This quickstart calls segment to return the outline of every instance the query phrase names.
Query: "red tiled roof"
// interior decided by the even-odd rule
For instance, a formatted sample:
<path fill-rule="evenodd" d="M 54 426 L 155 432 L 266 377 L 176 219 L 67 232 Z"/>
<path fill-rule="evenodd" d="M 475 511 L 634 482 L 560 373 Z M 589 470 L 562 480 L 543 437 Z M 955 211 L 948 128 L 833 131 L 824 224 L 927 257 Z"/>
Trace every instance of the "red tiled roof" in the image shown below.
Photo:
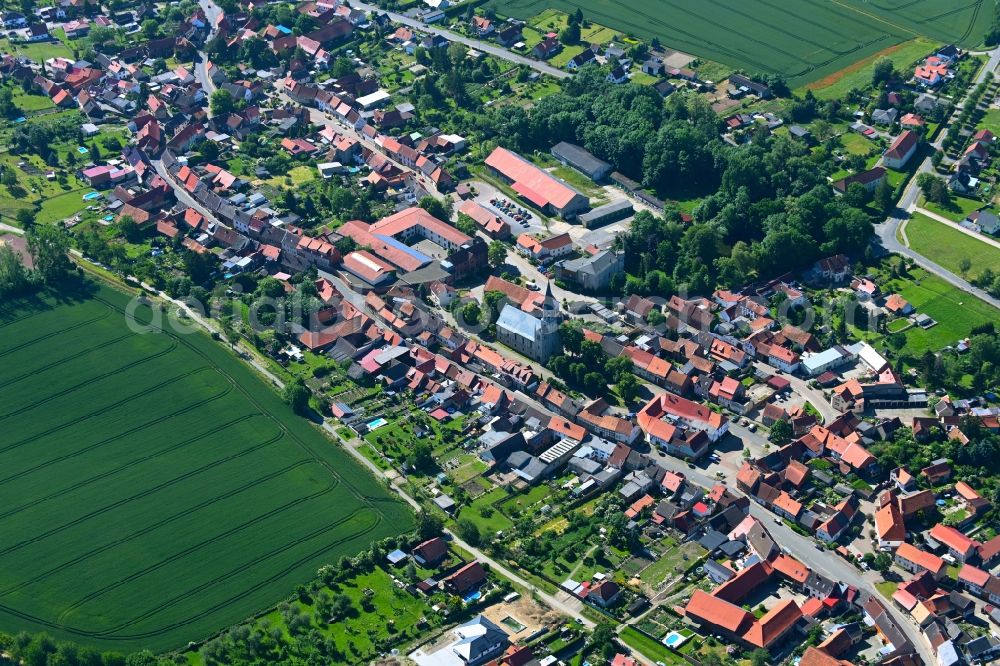
<path fill-rule="evenodd" d="M 919 141 L 919 135 L 915 132 L 910 130 L 906 130 L 899 135 L 894 141 L 890 147 L 885 153 L 886 157 L 890 157 L 896 159 L 902 159 Z"/>
<path fill-rule="evenodd" d="M 514 153 L 498 146 L 485 160 L 485 164 L 514 182 L 514 189 L 540 206 L 550 204 L 557 208 L 563 208 L 579 195 L 576 191 Z"/>
<path fill-rule="evenodd" d="M 929 535 L 935 540 L 949 548 L 967 554 L 973 551 L 978 545 L 978 543 L 953 527 L 938 523 L 931 528 Z"/>
<path fill-rule="evenodd" d="M 369 282 L 378 282 L 385 274 L 395 271 L 392 266 L 364 250 L 359 250 L 350 253 L 343 258 L 344 267 Z"/>
<path fill-rule="evenodd" d="M 945 563 L 941 558 L 920 549 L 908 543 L 903 542 L 896 551 L 896 555 L 922 568 L 935 574 L 939 573 L 945 567 Z"/>
<path fill-rule="evenodd" d="M 729 602 L 738 603 L 753 590 L 768 581 L 773 572 L 773 567 L 765 561 L 759 561 L 741 570 L 736 576 L 715 589 L 714 596 Z"/>
<path fill-rule="evenodd" d="M 782 637 L 789 630 L 802 618 L 801 610 L 794 600 L 786 599 L 776 605 L 755 623 L 751 627 L 743 636 L 744 640 L 758 647 L 766 648 Z"/>
<path fill-rule="evenodd" d="M 978 587 L 984 587 L 991 577 L 989 573 L 971 565 L 967 564 L 963 564 L 958 576 L 958 581 L 968 583 Z"/>
<path fill-rule="evenodd" d="M 875 522 L 878 538 L 884 541 L 903 541 L 905 538 L 905 528 L 902 517 L 894 500 L 877 511 L 875 515 Z"/>
<path fill-rule="evenodd" d="M 700 422 L 713 429 L 721 428 L 726 422 L 725 416 L 713 411 L 709 408 L 671 393 L 663 393 L 658 396 L 654 396 L 640 411 L 638 415 L 638 424 L 644 431 L 668 441 L 669 437 L 660 437 L 660 433 L 666 434 L 669 428 L 671 437 L 674 429 L 672 425 L 665 421 L 661 420 L 664 415 L 672 415 L 693 422 Z"/>
<path fill-rule="evenodd" d="M 371 225 L 370 229 L 372 233 L 379 233 L 395 237 L 399 234 L 406 232 L 415 226 L 437 235 L 456 245 L 462 245 L 471 241 L 471 238 L 453 226 L 436 218 L 422 208 L 411 207 L 382 219 Z"/>
<path fill-rule="evenodd" d="M 684 610 L 686 616 L 717 626 L 733 633 L 741 633 L 741 630 L 753 623 L 754 619 L 751 614 L 738 606 L 718 598 L 701 590 L 695 590 Z"/>
<path fill-rule="evenodd" d="M 774 570 L 791 580 L 800 584 L 804 584 L 808 578 L 809 574 L 809 569 L 801 562 L 793 557 L 785 554 L 780 554 L 772 563 Z"/>

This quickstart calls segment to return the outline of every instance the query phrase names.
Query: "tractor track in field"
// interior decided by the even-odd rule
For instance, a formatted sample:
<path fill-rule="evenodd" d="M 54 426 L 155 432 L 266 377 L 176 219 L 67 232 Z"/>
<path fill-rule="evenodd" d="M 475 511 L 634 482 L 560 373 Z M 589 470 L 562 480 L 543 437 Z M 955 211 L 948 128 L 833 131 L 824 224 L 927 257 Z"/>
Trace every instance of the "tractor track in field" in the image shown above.
<path fill-rule="evenodd" d="M 113 476 L 134 466 L 157 458 L 198 442 L 204 438 L 227 429 L 233 425 L 259 415 L 252 414 L 234 420 L 149 455 L 132 460 L 125 464 L 80 481 L 70 486 L 18 506 L 0 511 L 0 519 L 6 518 L 44 502 L 52 500 L 106 478 Z M 96 449 L 130 434 L 144 430 L 154 423 L 163 422 L 203 406 L 206 402 L 200 402 L 184 409 L 130 431 L 112 437 L 90 446 L 0 480 L 0 486 L 10 481 L 15 480 L 56 463 L 64 461 Z"/>
<path fill-rule="evenodd" d="M 224 581 L 267 559 L 298 545 L 302 544 L 323 533 L 335 528 L 362 510 L 358 509 L 346 517 L 316 529 L 309 534 L 272 550 L 271 552 L 231 570 L 225 574 L 185 592 L 136 617 L 129 621 L 106 631 L 94 635 L 101 638 L 136 639 L 160 634 L 191 622 L 205 615 L 212 613 L 257 590 L 283 577 L 306 562 L 313 560 L 336 546 L 363 536 L 373 531 L 383 520 L 382 514 L 372 513 L 374 520 L 371 525 L 353 534 L 340 537 L 310 552 L 276 573 L 229 598 L 184 620 L 151 632 L 125 635 L 115 635 L 110 632 L 119 631 L 147 619 L 168 608 L 182 602 L 192 595 L 201 593 L 213 585 Z"/>
<path fill-rule="evenodd" d="M 57 619 L 63 623 L 67 616 L 87 603 L 131 581 L 187 556 L 205 546 L 225 538 L 260 521 L 281 513 L 302 503 L 329 493 L 337 486 L 334 484 L 312 494 L 295 500 L 252 519 L 224 533 L 214 536 L 129 575 L 87 595 L 74 602 Z M 246 563 L 241 564 L 240 568 L 246 568 L 289 548 L 288 543 L 275 547 Z M 319 530 L 326 531 L 345 523 L 362 511 L 358 509 Z M 229 577 L 227 575 L 206 580 L 198 586 L 202 589 L 211 586 Z M 189 590 L 173 598 L 178 603 L 193 590 Z M 134 618 L 114 629 L 125 626 L 139 618 Z M 315 530 L 302 539 L 311 538 L 316 535 Z M 291 545 L 301 542 L 294 540 Z"/>
<path fill-rule="evenodd" d="M 99 350 L 129 338 L 134 334 L 128 333 L 126 334 L 99 344 L 79 350 L 68 356 L 59 359 L 35 369 L 14 377 L 8 379 L 0 384 L 0 388 L 5 388 L 22 380 L 47 371 L 63 364 L 74 360 L 92 352 Z"/>
<path fill-rule="evenodd" d="M 0 449 L 0 454 L 5 453 L 72 426 L 82 421 L 87 420 L 110 411 L 128 403 L 138 397 L 151 391 L 157 390 L 200 372 L 211 371 L 213 368 L 201 367 L 166 380 L 156 385 L 139 391 L 111 404 L 89 413 L 85 416 L 50 428 L 40 433 L 35 433 L 24 439 L 11 443 Z M 222 393 L 203 399 L 203 401 L 219 397 L 233 391 L 232 385 L 228 385 Z"/>
<path fill-rule="evenodd" d="M 13 593 L 29 585 L 39 582 L 63 569 L 80 563 L 89 558 L 113 548 L 186 516 L 193 512 L 222 500 L 232 497 L 251 488 L 258 483 L 278 477 L 290 470 L 302 465 L 309 461 L 298 461 L 298 462 L 225 492 L 154 523 L 145 526 L 141 529 L 129 535 L 81 554 L 31 578 L 8 587 L 0 591 L 0 597 Z M 320 495 L 337 487 L 333 485 L 324 489 Z"/>
<path fill-rule="evenodd" d="M 43 342 L 49 341 L 52 337 L 56 337 L 89 325 L 92 323 L 105 319 L 111 315 L 113 311 L 108 304 L 104 305 L 109 308 L 106 312 L 99 316 L 78 323 L 64 329 L 59 330 L 44 336 L 36 337 L 30 340 L 0 352 L 0 358 L 8 355 L 12 353 Z"/>
<path fill-rule="evenodd" d="M 267 418 L 271 420 L 282 429 L 297 446 L 313 458 L 333 476 L 341 480 L 354 497 L 370 508 L 378 511 L 368 496 L 358 490 L 350 480 L 343 478 L 331 464 L 318 454 L 296 434 L 292 432 L 266 409 L 259 400 L 237 382 L 233 378 L 229 373 L 212 363 L 211 359 L 201 350 L 192 345 L 181 336 L 168 329 L 164 329 L 165 334 L 175 339 L 201 358 L 229 381 L 231 385 L 262 413 Z M 98 297 L 94 297 L 112 309 L 117 309 L 115 305 Z"/>
<path fill-rule="evenodd" d="M 228 463 L 239 458 L 271 445 L 283 438 L 280 433 L 269 441 L 216 460 L 200 467 L 188 471 L 133 495 L 118 500 L 70 521 L 24 540 L 0 549 L 0 555 L 5 555 L 37 542 L 41 541 L 105 513 L 135 501 L 152 495 L 176 484 L 193 478 L 207 471 Z"/>
<path fill-rule="evenodd" d="M 38 510 L 64 519 L 58 525 L 42 525 L 40 533 L 22 532 L 18 541 L 0 544 L 0 555 L 19 563 L 21 574 L 0 593 L 6 603 L 17 598 L 20 609 L 0 603 L 0 611 L 19 620 L 94 641 L 132 643 L 155 637 L 158 643 L 166 643 L 174 635 L 180 642 L 184 628 L 209 632 L 213 617 L 235 604 L 244 609 L 258 596 L 271 596 L 277 587 L 295 573 L 297 577 L 314 562 L 318 564 L 349 547 L 361 547 L 382 534 L 396 534 L 410 520 L 393 509 L 398 507 L 394 497 L 379 495 L 379 484 L 343 468 L 343 462 L 321 445 L 335 446 L 322 434 L 322 441 L 312 441 L 307 424 L 292 423 L 284 412 L 276 411 L 277 397 L 253 393 L 253 389 L 231 364 L 239 361 L 212 356 L 207 340 L 194 340 L 168 325 L 161 330 L 170 340 L 163 351 L 141 352 L 142 348 L 161 344 L 136 343 L 137 353 L 148 353 L 146 357 L 104 372 L 118 359 L 112 350 L 129 335 L 98 342 L 84 336 L 82 348 L 69 354 L 56 336 L 64 336 L 124 310 L 110 295 L 98 292 L 87 297 L 95 303 L 80 313 L 78 322 L 35 340 L 16 340 L 19 344 L 0 353 L 1 357 L 29 351 L 45 339 L 57 350 L 46 352 L 45 367 L 27 372 L 23 366 L 17 368 L 18 376 L 3 377 L 0 387 L 13 397 L 0 423 L 19 423 L 19 441 L 3 443 L 0 454 L 11 454 L 25 469 L 0 471 L 0 484 L 11 495 L 45 468 L 77 467 L 72 461 L 80 458 L 80 469 L 90 471 L 86 478 L 69 478 L 69 486 L 54 490 L 52 484 L 39 486 L 42 495 L 29 502 L 7 503 L 0 510 L 0 519 L 30 520 L 30 507 L 49 503 Z M 89 568 L 100 562 L 120 561 L 124 565 L 93 582 L 98 589 L 84 592 L 67 607 L 20 603 L 38 589 L 67 579 L 70 567 Z M 94 525 L 124 514 L 149 517 L 153 523 L 136 521 L 127 534 L 115 535 L 110 543 L 89 544 L 84 553 L 52 548 Z M 182 430 L 184 441 L 164 445 L 171 432 L 170 423 L 228 395 L 238 396 L 250 404 L 225 412 L 226 423 L 208 422 L 192 434 L 187 427 Z M 186 457 L 182 449 L 207 440 L 221 439 L 228 428 L 258 417 L 271 422 L 273 431 L 259 423 L 238 428 L 243 449 L 235 452 L 197 447 L 201 456 L 215 453 L 220 458 L 204 465 L 197 459 L 195 469 L 183 470 Z M 66 388 L 53 381 L 55 392 L 24 409 L 14 409 L 21 381 L 45 371 L 75 384 Z M 88 487 L 92 496 L 99 482 L 131 492 L 128 497 L 116 497 L 118 491 L 106 495 L 98 508 L 81 507 L 85 515 L 73 516 L 61 512 L 62 504 L 74 502 L 72 493 Z M 79 410 L 69 422 L 32 424 L 27 421 L 35 416 L 29 410 L 44 404 L 49 412 L 77 397 L 100 405 L 92 411 Z M 82 427 L 81 448 L 71 451 L 56 446 L 55 456 L 43 462 L 22 455 L 27 444 L 47 438 L 74 437 L 74 426 Z M 211 491 L 213 481 L 227 464 L 251 473 L 269 472 L 252 481 L 228 476 L 240 488 L 216 489 L 212 498 L 202 499 L 202 493 L 183 493 L 193 485 Z M 184 570 L 190 563 L 205 576 L 188 590 L 172 584 L 154 593 L 142 581 L 158 583 L 166 571 Z M 281 476 L 299 468 L 292 476 L 304 483 L 273 495 L 273 502 L 251 502 L 250 494 L 263 484 L 282 484 Z M 134 587 L 139 601 L 151 604 L 149 608 L 121 609 L 119 613 L 89 613 L 93 606 L 130 596 Z M 190 545 L 159 541 L 149 535 L 166 536 L 186 523 L 203 526 L 189 537 Z M 161 416 L 158 401 L 164 390 L 184 404 L 188 395 L 197 398 L 195 403 Z M 283 466 L 256 464 L 262 454 L 248 456 L 278 442 L 296 447 L 285 450 L 273 461 Z M 116 419 L 108 433 L 101 415 L 131 416 L 130 405 L 138 400 L 134 416 L 158 415 L 133 428 L 131 420 Z M 158 357 L 163 368 L 177 367 L 178 375 L 165 378 L 150 370 L 128 371 Z M 290 534 L 272 528 L 285 522 L 284 517 L 303 512 L 316 514 L 304 518 Z M 182 346 L 204 362 L 206 367 L 193 367 L 199 361 L 185 358 L 183 363 L 172 364 L 168 354 Z M 66 366 L 72 360 L 87 355 L 98 374 L 84 382 L 78 381 L 89 368 Z M 156 475 L 158 468 L 148 463 L 157 459 L 180 463 L 168 480 Z M 108 452 L 97 455 L 114 467 L 82 465 L 88 453 L 107 446 Z M 141 485 L 119 488 L 116 480 L 134 476 L 135 471 L 143 472 Z M 142 545 L 152 538 L 158 545 L 154 558 L 140 557 Z M 161 445 L 152 452 L 142 432 L 151 430 L 168 436 L 150 443 Z M 255 531 L 266 530 L 269 534 L 253 542 L 257 548 L 239 548 L 240 539 L 254 538 Z M 50 549 L 39 561 L 46 570 L 31 567 L 37 547 Z M 219 520 L 218 525 L 205 523 L 209 514 L 218 517 L 231 515 L 240 524 Z M 138 459 L 122 442 L 143 440 Z M 0 328 L 47 312 L 43 310 L 0 324 Z M 31 384 L 31 393 L 43 394 L 41 378 Z M 270 440 L 249 447 L 246 443 L 267 434 Z M 103 394 L 86 397 L 80 390 L 88 387 Z M 45 318 L 46 325 L 59 326 L 61 318 Z M 100 338 L 116 334 L 100 325 Z M 27 430 L 40 425 L 44 430 L 27 437 Z M 216 373 L 222 382 L 201 374 L 207 370 Z M 73 624 L 74 619 L 85 624 L 98 624 L 98 629 Z M 190 494 L 195 504 L 180 510 Z M 226 511 L 222 506 L 239 506 L 239 511 Z M 169 496 L 174 499 L 165 505 L 158 498 Z M 194 393 L 184 390 L 189 384 L 199 389 Z M 28 387 L 24 384 L 20 394 L 24 401 Z M 100 306 L 107 311 L 92 317 Z M 130 396 L 118 399 L 131 386 Z M 172 515 L 154 514 L 169 509 Z M 138 390 L 138 384 L 154 383 Z M 199 476 L 207 481 L 188 481 Z M 65 409 L 66 417 L 75 410 Z M 306 511 L 315 506 L 319 512 Z"/>
<path fill-rule="evenodd" d="M 171 345 L 166 349 L 146 356 L 113 370 L 95 376 L 89 377 L 84 381 L 60 391 L 49 394 L 44 398 L 33 402 L 28 406 L 0 415 L 0 421 L 5 420 L 36 408 L 58 398 L 63 397 L 75 391 L 97 382 L 127 371 L 172 352 L 178 347 L 176 341 L 171 341 Z"/>

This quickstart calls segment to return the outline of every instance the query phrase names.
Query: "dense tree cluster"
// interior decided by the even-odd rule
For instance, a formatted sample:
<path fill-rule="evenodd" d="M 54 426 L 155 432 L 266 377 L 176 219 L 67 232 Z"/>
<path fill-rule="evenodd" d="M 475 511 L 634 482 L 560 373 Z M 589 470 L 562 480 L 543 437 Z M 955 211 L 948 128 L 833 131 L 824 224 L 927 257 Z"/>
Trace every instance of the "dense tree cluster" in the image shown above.
<path fill-rule="evenodd" d="M 632 361 L 626 356 L 608 358 L 600 344 L 593 341 L 585 340 L 580 326 L 570 323 L 564 323 L 560 327 L 559 331 L 563 352 L 552 357 L 548 364 L 554 374 L 571 387 L 579 389 L 591 396 L 608 395 L 613 385 L 617 385 L 618 393 L 626 403 L 633 401 L 640 393 L 640 385 L 632 371 Z"/>
<path fill-rule="evenodd" d="M 941 388 L 961 394 L 968 390 L 964 385 L 967 380 L 973 391 L 981 391 L 1000 384 L 1000 338 L 992 321 L 971 330 L 968 352 L 960 355 L 955 353 L 943 352 L 936 354 L 930 351 L 926 352 L 918 359 L 906 359 L 920 371 L 922 385 L 932 389 Z"/>
<path fill-rule="evenodd" d="M 25 268 L 18 253 L 9 246 L 4 244 L 0 244 L 0 298 L 6 298 L 26 293 L 37 285 L 37 275 Z"/>
<path fill-rule="evenodd" d="M 154 666 L 159 662 L 149 651 L 127 656 L 111 652 L 102 652 L 90 647 L 79 646 L 71 642 L 57 640 L 43 633 L 33 635 L 26 632 L 21 632 L 15 635 L 0 634 L 0 652 L 5 652 L 11 663 L 29 666 Z"/>
<path fill-rule="evenodd" d="M 589 67 L 563 83 L 563 91 L 544 98 L 530 108 L 506 107 L 489 115 L 490 129 L 502 142 L 519 151 L 546 150 L 559 141 L 568 141 L 582 145 L 626 175 L 659 192 L 674 194 L 711 191 L 716 186 L 721 173 L 725 149 L 718 137 L 719 120 L 706 101 L 696 96 L 671 98 L 666 105 L 658 93 L 648 86 L 632 85 L 613 86 L 605 82 L 605 71 Z"/>
<path fill-rule="evenodd" d="M 826 177 L 837 167 L 827 146 L 817 151 L 789 137 L 755 135 L 753 144 L 735 147 L 721 141 L 718 117 L 701 96 L 674 95 L 665 102 L 648 86 L 607 84 L 598 68 L 587 68 L 563 84 L 562 92 L 546 97 L 530 109 L 507 108 L 489 115 L 490 129 L 500 142 L 522 152 L 547 149 L 560 140 L 577 143 L 612 164 L 614 168 L 660 194 L 680 198 L 708 195 L 694 212 L 696 224 L 684 226 L 678 210 L 669 210 L 662 218 L 641 212 L 624 241 L 629 282 L 625 291 L 665 295 L 682 288 L 701 293 L 718 285 L 738 286 L 754 275 L 768 276 L 802 267 L 820 257 L 840 252 L 861 253 L 871 235 L 870 213 L 866 211 L 867 193 L 835 198 Z M 836 109 L 807 96 L 789 103 L 792 115 L 836 114 Z M 881 203 L 891 202 L 892 192 L 881 192 Z"/>

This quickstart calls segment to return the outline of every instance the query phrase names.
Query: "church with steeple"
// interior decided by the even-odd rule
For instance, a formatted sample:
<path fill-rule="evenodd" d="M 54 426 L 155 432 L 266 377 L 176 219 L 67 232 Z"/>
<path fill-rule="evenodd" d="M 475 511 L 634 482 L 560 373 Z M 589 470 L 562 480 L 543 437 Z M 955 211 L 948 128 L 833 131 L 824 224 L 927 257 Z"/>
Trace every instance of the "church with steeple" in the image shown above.
<path fill-rule="evenodd" d="M 559 303 L 552 294 L 551 283 L 547 283 L 544 298 L 539 309 L 534 313 L 527 312 L 509 302 L 504 305 L 496 325 L 498 340 L 505 345 L 531 359 L 544 363 L 560 349 L 559 327 L 561 319 Z"/>

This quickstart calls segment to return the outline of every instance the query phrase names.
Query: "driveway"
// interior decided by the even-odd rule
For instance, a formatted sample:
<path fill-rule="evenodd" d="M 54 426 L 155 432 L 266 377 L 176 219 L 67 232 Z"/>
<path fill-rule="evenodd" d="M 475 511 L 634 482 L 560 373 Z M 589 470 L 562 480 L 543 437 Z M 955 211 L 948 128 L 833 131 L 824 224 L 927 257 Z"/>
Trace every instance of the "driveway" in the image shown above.
<path fill-rule="evenodd" d="M 757 368 L 783 378 L 789 381 L 793 393 L 807 401 L 818 411 L 825 424 L 835 420 L 841 413 L 833 408 L 822 391 L 813 388 L 808 385 L 808 381 L 802 378 L 782 372 L 775 368 L 757 360 L 754 364 Z M 795 402 L 793 397 L 792 402 Z"/>

